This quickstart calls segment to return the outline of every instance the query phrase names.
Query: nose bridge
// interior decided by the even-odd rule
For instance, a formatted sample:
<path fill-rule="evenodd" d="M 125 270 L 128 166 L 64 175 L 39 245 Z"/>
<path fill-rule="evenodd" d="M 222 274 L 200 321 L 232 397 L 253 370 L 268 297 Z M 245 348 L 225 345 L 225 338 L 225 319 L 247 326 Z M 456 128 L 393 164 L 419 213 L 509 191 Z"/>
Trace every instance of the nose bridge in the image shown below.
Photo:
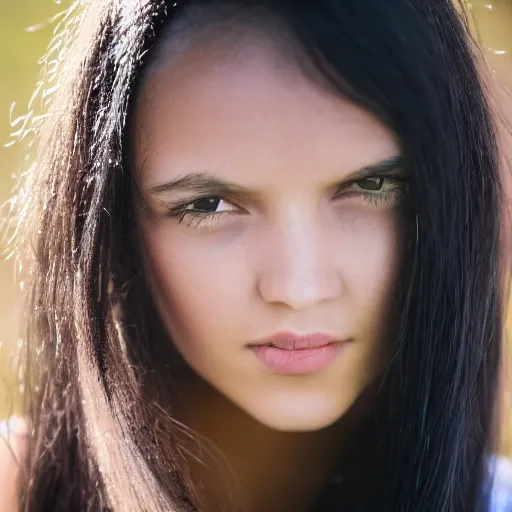
<path fill-rule="evenodd" d="M 332 258 L 326 248 L 328 244 L 319 222 L 311 215 L 298 214 L 290 216 L 272 230 L 265 254 L 265 265 L 259 279 L 259 285 L 260 293 L 267 302 L 282 303 L 294 309 L 303 309 L 322 301 L 335 298 L 340 291 L 340 278 Z"/>

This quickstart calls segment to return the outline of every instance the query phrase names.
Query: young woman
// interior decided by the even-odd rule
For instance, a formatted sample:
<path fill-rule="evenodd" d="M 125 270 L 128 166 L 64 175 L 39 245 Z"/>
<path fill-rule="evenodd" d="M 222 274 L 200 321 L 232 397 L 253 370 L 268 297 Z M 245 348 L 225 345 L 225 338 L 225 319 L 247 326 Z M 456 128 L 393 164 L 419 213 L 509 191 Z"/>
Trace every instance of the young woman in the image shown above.
<path fill-rule="evenodd" d="M 509 269 L 507 240 L 505 130 L 491 93 L 491 82 L 460 11 L 450 0 L 189 0 L 92 0 L 72 7 L 46 60 L 53 73 L 45 95 L 57 82 L 48 113 L 37 126 L 39 154 L 15 196 L 14 244 L 30 270 L 24 370 L 29 429 L 22 447 L 19 495 L 11 501 L 23 511 L 268 511 L 502 512 L 511 509 L 506 460 L 496 459 L 498 382 Z"/>

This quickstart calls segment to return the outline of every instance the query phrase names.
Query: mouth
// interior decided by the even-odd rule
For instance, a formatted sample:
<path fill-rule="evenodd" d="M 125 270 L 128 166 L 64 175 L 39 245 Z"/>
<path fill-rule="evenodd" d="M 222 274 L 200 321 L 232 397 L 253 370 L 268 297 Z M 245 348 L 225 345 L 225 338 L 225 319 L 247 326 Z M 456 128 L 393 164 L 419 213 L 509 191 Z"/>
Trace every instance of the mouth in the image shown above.
<path fill-rule="evenodd" d="M 291 333 L 278 333 L 266 339 L 249 345 L 248 347 L 266 368 L 282 375 L 291 375 L 310 374 L 322 371 L 331 365 L 341 353 L 347 342 L 326 334 L 318 334 L 298 335 Z"/>

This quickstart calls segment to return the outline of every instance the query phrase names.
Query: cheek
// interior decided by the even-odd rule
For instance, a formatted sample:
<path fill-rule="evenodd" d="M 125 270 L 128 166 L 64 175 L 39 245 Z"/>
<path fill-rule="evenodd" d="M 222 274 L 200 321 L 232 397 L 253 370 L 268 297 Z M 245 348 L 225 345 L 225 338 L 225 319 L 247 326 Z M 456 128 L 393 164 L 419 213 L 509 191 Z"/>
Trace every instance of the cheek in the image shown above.
<path fill-rule="evenodd" d="M 405 250 L 408 237 L 405 216 L 401 211 L 379 214 L 362 212 L 344 217 L 342 222 L 336 226 L 337 236 L 333 237 L 333 247 L 339 254 L 338 266 L 340 270 L 343 282 L 344 304 L 343 309 L 348 310 L 353 317 L 350 323 L 357 326 L 357 335 L 360 340 L 361 355 L 369 365 L 377 361 L 386 361 L 394 346 L 392 341 L 395 334 L 398 315 L 398 303 L 399 283 L 406 254 Z"/>
<path fill-rule="evenodd" d="M 341 212 L 334 228 L 332 239 L 334 245 L 331 249 L 336 251 L 340 254 L 339 267 L 346 285 L 351 294 L 362 297 L 371 302 L 374 300 L 379 301 L 384 297 L 388 296 L 389 292 L 396 282 L 403 260 L 405 243 L 407 234 L 405 216 L 400 210 L 379 213 L 364 209 Z"/>
<path fill-rule="evenodd" d="M 182 236 L 179 229 L 171 229 L 164 223 L 160 226 L 154 225 L 142 227 L 145 250 L 146 270 L 159 311 L 173 339 L 179 348 L 185 348 L 187 352 L 201 353 L 208 342 L 215 341 L 215 346 L 222 342 L 233 338 L 236 321 L 232 322 L 244 308 L 246 292 L 250 276 L 244 267 L 244 260 L 237 245 L 225 240 L 212 240 L 206 243 L 189 235 Z"/>
<path fill-rule="evenodd" d="M 403 244 L 395 223 L 390 220 L 382 219 L 368 225 L 366 229 L 361 229 L 354 241 L 354 249 L 351 264 L 347 266 L 346 276 L 350 289 L 360 304 L 366 304 L 366 308 L 361 308 L 361 312 L 370 321 L 369 315 L 365 315 L 365 311 L 374 313 L 381 312 L 378 316 L 379 320 L 386 315 L 395 298 L 399 274 L 402 263 Z"/>

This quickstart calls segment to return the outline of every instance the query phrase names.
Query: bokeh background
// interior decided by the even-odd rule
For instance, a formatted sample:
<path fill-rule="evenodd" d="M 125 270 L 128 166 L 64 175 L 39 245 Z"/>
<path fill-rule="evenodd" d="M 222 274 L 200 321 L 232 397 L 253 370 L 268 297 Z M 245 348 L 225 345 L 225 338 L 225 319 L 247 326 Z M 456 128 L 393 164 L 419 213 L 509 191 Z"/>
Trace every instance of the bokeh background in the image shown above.
<path fill-rule="evenodd" d="M 24 161 L 24 144 L 14 143 L 17 138 L 12 136 L 20 126 L 15 120 L 27 112 L 30 99 L 40 76 L 40 67 L 38 63 L 51 39 L 57 15 L 70 6 L 71 0 L 0 0 L 0 203 L 7 201 L 20 173 L 28 168 L 29 162 Z M 15 372 L 17 348 L 22 344 L 22 311 L 23 295 L 22 284 L 15 282 L 16 271 L 12 260 L 0 261 L 0 419 L 21 411 L 16 396 L 20 390 L 15 386 L 16 378 Z M 475 1 L 467 4 L 473 28 L 485 51 L 486 56 L 504 88 L 508 88 L 512 100 L 512 0 L 488 0 L 488 2 Z M 502 435 L 502 451 L 512 457 L 512 347 L 506 346 L 505 355 L 506 359 L 504 385 L 504 411 Z M 512 335 L 512 315 L 509 315 L 508 330 Z"/>

